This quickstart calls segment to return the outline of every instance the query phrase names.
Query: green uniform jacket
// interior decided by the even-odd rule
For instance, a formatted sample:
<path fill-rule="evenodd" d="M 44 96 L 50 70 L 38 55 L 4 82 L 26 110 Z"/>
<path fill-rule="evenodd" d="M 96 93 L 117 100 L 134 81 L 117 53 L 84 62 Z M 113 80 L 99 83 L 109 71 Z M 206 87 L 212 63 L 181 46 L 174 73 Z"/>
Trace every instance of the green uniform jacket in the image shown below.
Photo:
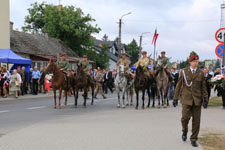
<path fill-rule="evenodd" d="M 82 63 L 83 68 L 84 66 L 84 70 L 87 74 L 89 69 L 89 64 L 87 60 L 87 62 L 83 62 L 82 59 L 79 63 L 80 66 Z"/>
<path fill-rule="evenodd" d="M 208 101 L 208 96 L 206 86 L 206 80 L 203 71 L 199 69 L 196 70 L 196 73 L 192 73 L 190 68 L 185 68 L 184 70 L 188 84 L 190 84 L 192 81 L 192 86 L 188 87 L 185 82 L 182 71 L 181 74 L 178 80 L 178 82 L 176 86 L 174 97 L 174 100 L 178 100 L 179 99 L 179 95 L 181 95 L 180 100 L 181 100 L 181 104 L 192 106 L 193 104 L 193 102 L 196 106 L 200 106 L 202 103 L 202 98 L 203 98 Z M 183 88 L 182 86 L 183 84 Z"/>
<path fill-rule="evenodd" d="M 157 59 L 157 63 L 155 64 L 158 64 L 159 59 L 164 59 L 162 60 L 164 67 L 165 65 L 169 66 L 170 65 L 169 58 L 167 57 L 163 57 L 165 58 L 159 58 Z"/>
<path fill-rule="evenodd" d="M 69 62 L 70 61 L 66 60 L 58 59 L 60 60 L 57 60 L 56 64 L 59 68 L 60 69 L 64 70 L 62 71 L 67 71 L 69 67 Z"/>

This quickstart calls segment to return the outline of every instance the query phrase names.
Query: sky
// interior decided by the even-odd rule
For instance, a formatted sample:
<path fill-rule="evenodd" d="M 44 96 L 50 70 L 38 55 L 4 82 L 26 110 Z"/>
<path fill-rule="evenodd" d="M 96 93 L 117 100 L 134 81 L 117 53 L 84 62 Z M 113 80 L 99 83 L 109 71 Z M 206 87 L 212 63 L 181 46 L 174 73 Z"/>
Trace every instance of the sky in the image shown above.
<path fill-rule="evenodd" d="M 171 57 L 171 61 L 179 61 L 186 60 L 191 51 L 195 51 L 200 56 L 200 60 L 209 59 L 217 59 L 215 52 L 215 47 L 219 44 L 215 39 L 215 33 L 220 27 L 221 12 L 220 5 L 224 0 L 61 0 L 60 3 L 64 6 L 72 5 L 77 8 L 81 8 L 85 14 L 90 14 L 96 21 L 91 23 L 94 25 L 96 24 L 102 29 L 100 33 L 92 35 L 99 39 L 101 39 L 105 33 L 109 38 L 109 40 L 113 40 L 118 36 L 119 30 L 119 26 L 118 22 L 122 15 L 131 12 L 131 14 L 123 17 L 122 32 L 122 42 L 128 44 L 134 39 L 139 43 L 140 35 L 145 32 L 151 32 L 144 35 L 142 44 L 143 50 L 147 51 L 149 55 L 153 53 L 154 48 L 152 44 L 152 40 L 156 27 L 159 35 L 156 45 L 156 51 L 158 55 L 162 51 L 166 51 L 167 57 Z M 41 3 L 44 0 L 10 0 L 10 20 L 14 22 L 14 29 L 20 29 L 24 24 L 24 18 L 28 13 L 27 9 L 31 7 L 30 4 L 37 2 Z M 59 0 L 45 0 L 46 3 L 57 5 L 59 4 Z"/>

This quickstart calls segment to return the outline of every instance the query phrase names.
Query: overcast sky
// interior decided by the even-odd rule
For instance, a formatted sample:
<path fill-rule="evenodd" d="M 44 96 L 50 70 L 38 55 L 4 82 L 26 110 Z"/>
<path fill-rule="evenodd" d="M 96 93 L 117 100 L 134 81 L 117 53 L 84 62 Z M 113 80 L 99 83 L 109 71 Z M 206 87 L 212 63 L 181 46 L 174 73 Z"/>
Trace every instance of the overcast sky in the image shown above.
<path fill-rule="evenodd" d="M 118 22 L 120 17 L 128 12 L 132 12 L 132 14 L 128 15 L 123 18 L 122 33 L 122 42 L 127 44 L 131 42 L 133 38 L 139 43 L 139 37 L 142 32 L 152 32 L 149 34 L 145 34 L 143 40 L 143 49 L 147 50 L 148 54 L 153 53 L 153 47 L 151 43 L 155 28 L 157 28 L 159 35 L 156 47 L 158 54 L 164 49 L 167 53 L 167 57 L 172 57 L 172 61 L 185 60 L 193 49 L 195 51 L 200 55 L 200 59 L 216 59 L 215 49 L 218 44 L 214 37 L 216 30 L 220 28 L 220 20 L 221 12 L 220 5 L 224 0 L 61 0 L 61 4 L 64 6 L 69 5 L 74 5 L 75 7 L 79 7 L 83 10 L 85 14 L 90 14 L 97 21 L 92 24 L 97 24 L 102 29 L 100 33 L 95 35 L 100 40 L 104 34 L 107 34 L 110 40 L 114 40 L 118 35 Z M 29 8 L 31 4 L 37 1 L 41 2 L 44 0 L 10 0 L 10 20 L 14 22 L 14 29 L 18 27 L 19 31 L 24 24 L 24 18 L 28 13 L 27 8 Z M 47 3 L 57 5 L 59 4 L 59 0 L 45 0 Z"/>

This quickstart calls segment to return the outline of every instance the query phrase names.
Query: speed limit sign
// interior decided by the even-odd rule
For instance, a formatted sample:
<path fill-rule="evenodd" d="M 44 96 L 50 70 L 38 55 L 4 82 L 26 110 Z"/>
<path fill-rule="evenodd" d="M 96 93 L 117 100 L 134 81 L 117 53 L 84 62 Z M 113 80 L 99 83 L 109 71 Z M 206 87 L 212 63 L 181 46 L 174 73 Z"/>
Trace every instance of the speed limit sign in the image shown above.
<path fill-rule="evenodd" d="M 215 35 L 216 40 L 220 43 L 224 43 L 225 29 L 225 28 L 221 28 L 218 30 L 217 31 Z"/>

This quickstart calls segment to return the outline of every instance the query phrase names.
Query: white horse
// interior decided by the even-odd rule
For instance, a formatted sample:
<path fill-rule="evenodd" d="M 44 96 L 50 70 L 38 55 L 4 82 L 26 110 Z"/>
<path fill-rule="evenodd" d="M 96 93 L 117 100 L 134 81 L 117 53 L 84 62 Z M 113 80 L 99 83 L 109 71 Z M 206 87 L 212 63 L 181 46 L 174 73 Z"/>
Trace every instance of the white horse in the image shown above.
<path fill-rule="evenodd" d="M 122 62 L 118 67 L 117 70 L 117 75 L 115 79 L 115 85 L 118 97 L 118 103 L 117 107 L 119 108 L 121 107 L 120 100 L 120 91 L 122 91 L 123 101 L 122 108 L 125 108 L 124 99 L 125 101 L 125 95 L 127 84 L 127 80 L 125 76 L 124 65 Z"/>

